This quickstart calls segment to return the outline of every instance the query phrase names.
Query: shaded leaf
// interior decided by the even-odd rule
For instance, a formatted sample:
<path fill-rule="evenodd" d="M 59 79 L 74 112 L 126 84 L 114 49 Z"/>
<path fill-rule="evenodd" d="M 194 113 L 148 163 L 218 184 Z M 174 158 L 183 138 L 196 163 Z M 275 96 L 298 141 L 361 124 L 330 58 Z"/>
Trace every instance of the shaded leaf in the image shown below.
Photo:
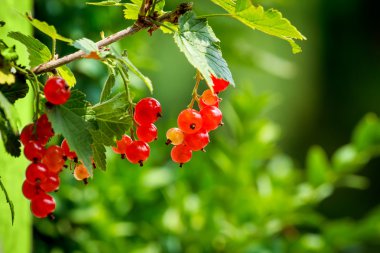
<path fill-rule="evenodd" d="M 114 74 L 113 70 L 110 70 L 110 73 L 106 81 L 106 82 L 103 87 L 100 97 L 100 102 L 102 102 L 106 100 L 109 96 L 111 93 L 113 87 L 114 87 L 116 79 L 115 76 L 115 72 Z"/>
<path fill-rule="evenodd" d="M 174 38 L 181 51 L 184 53 L 187 59 L 195 68 L 199 70 L 211 88 L 213 84 L 211 77 L 213 75 L 228 81 L 234 86 L 235 84 L 230 71 L 226 62 L 223 58 L 219 45 L 219 40 L 215 35 L 212 29 L 208 24 L 206 19 L 200 19 L 196 18 L 193 12 L 188 12 L 179 18 L 179 31 L 174 34 Z"/>
<path fill-rule="evenodd" d="M 26 82 L 25 76 L 16 73 L 15 76 L 15 82 L 11 85 L 0 85 L 0 92 L 6 97 L 8 101 L 12 104 L 17 100 L 25 97 L 29 90 L 29 88 Z"/>
<path fill-rule="evenodd" d="M 307 155 L 307 176 L 308 180 L 312 185 L 317 186 L 327 182 L 328 178 L 329 164 L 327 156 L 325 152 L 322 148 L 318 146 L 313 146 L 309 151 Z"/>
<path fill-rule="evenodd" d="M 9 121 L 5 116 L 5 115 L 2 109 L 0 109 L 0 135 L 3 141 L 4 146 L 6 151 L 11 155 L 15 157 L 19 157 L 21 153 L 20 149 L 21 145 L 19 141 L 18 135 L 13 131 Z"/>

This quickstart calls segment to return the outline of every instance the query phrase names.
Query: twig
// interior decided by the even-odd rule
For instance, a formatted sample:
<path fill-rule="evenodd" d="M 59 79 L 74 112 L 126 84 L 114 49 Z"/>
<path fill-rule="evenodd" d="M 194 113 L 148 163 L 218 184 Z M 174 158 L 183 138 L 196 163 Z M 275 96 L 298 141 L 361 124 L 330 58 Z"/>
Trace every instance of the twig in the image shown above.
<path fill-rule="evenodd" d="M 3 184 L 1 180 L 1 176 L 0 178 L 0 187 L 4 193 L 5 195 L 6 200 L 9 205 L 11 213 L 11 218 L 12 224 L 13 226 L 14 221 L 14 217 L 15 215 L 13 202 L 11 201 L 7 192 L 4 185 Z"/>

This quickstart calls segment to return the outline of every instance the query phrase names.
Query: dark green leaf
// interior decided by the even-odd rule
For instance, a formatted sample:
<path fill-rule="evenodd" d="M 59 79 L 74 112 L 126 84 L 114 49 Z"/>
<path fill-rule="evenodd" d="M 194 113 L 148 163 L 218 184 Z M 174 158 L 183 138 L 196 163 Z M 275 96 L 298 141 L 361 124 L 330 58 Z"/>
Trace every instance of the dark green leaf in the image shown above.
<path fill-rule="evenodd" d="M 72 91 L 70 99 L 64 105 L 56 106 L 46 111 L 49 119 L 52 124 L 55 133 L 64 135 L 71 149 L 76 152 L 80 161 L 82 161 L 92 175 L 92 160 L 93 154 L 91 146 L 93 141 L 89 129 L 88 123 L 84 120 L 87 110 L 87 103 L 85 100 L 85 95 L 78 91 Z"/>
<path fill-rule="evenodd" d="M 207 82 L 207 83 L 211 88 L 213 83 L 211 77 L 213 75 L 228 81 L 233 85 L 235 85 L 230 71 L 226 62 L 222 56 L 219 45 L 219 40 L 215 35 L 211 28 L 208 24 L 206 19 L 197 19 L 193 12 L 188 12 L 179 18 L 179 31 L 174 36 L 175 41 L 190 63 L 197 69 L 198 69 Z"/>
<path fill-rule="evenodd" d="M 103 87 L 100 97 L 100 102 L 101 102 L 105 101 L 108 98 L 111 93 L 113 87 L 114 87 L 116 79 L 115 78 L 115 74 L 112 69 L 110 72 L 109 76 L 106 81 L 106 82 Z"/>
<path fill-rule="evenodd" d="M 25 76 L 17 73 L 15 75 L 15 81 L 16 82 L 11 85 L 0 85 L 0 91 L 7 99 L 13 105 L 15 101 L 21 98 L 25 97 L 29 90 L 29 88 L 26 82 Z"/>
<path fill-rule="evenodd" d="M 328 178 L 329 164 L 326 153 L 325 152 L 322 148 L 318 146 L 313 146 L 309 151 L 307 155 L 307 174 L 308 180 L 312 185 L 317 186 L 327 182 Z"/>
<path fill-rule="evenodd" d="M 11 155 L 15 157 L 19 157 L 21 153 L 20 147 L 21 147 L 18 136 L 15 132 L 13 132 L 9 121 L 5 116 L 4 112 L 0 108 L 0 135 L 3 141 L 4 146 L 7 152 Z"/>
<path fill-rule="evenodd" d="M 39 65 L 48 61 L 52 58 L 49 48 L 42 43 L 38 40 L 30 36 L 25 35 L 19 32 L 11 32 L 7 35 L 25 45 L 29 54 L 29 63 L 30 67 L 34 67 Z"/>

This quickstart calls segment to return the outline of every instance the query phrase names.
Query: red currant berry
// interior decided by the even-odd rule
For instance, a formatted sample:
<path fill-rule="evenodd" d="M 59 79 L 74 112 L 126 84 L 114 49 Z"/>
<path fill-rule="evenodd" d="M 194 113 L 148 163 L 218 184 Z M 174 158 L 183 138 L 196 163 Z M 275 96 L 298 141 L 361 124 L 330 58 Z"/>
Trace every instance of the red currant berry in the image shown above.
<path fill-rule="evenodd" d="M 189 162 L 192 156 L 192 151 L 188 146 L 184 144 L 179 144 L 181 145 L 174 146 L 171 151 L 171 157 L 173 161 L 180 164 L 180 166 L 181 168 L 183 164 Z"/>
<path fill-rule="evenodd" d="M 42 144 L 46 144 L 49 140 L 50 138 L 54 136 L 54 132 L 52 128 L 51 123 L 49 122 L 46 114 L 44 114 L 40 116 L 41 117 L 37 120 L 36 127 L 37 135 L 39 140 Z"/>
<path fill-rule="evenodd" d="M 143 166 L 143 162 L 146 161 L 149 156 L 150 152 L 150 148 L 148 144 L 146 142 L 142 141 L 133 141 L 131 144 L 126 147 L 126 153 L 125 153 L 128 160 L 132 163 L 136 164 L 140 164 L 140 166 Z"/>
<path fill-rule="evenodd" d="M 54 212 L 56 205 L 55 201 L 53 197 L 45 193 L 43 193 L 32 199 L 31 204 L 31 210 L 34 216 L 38 218 L 44 218 L 46 217 L 53 212 Z"/>
<path fill-rule="evenodd" d="M 170 144 L 177 145 L 182 144 L 184 139 L 184 134 L 181 129 L 177 128 L 170 128 L 166 133 L 167 140 L 166 144 Z"/>
<path fill-rule="evenodd" d="M 79 181 L 86 180 L 90 177 L 90 175 L 86 167 L 82 164 L 77 164 L 75 167 L 74 172 L 73 174 L 75 179 Z"/>
<path fill-rule="evenodd" d="M 144 98 L 139 101 L 136 105 L 134 114 L 134 118 L 137 123 L 141 125 L 146 124 L 154 123 L 161 115 L 162 110 L 160 104 L 156 99 L 147 97 L 149 98 Z"/>
<path fill-rule="evenodd" d="M 217 106 L 218 108 L 219 101 L 219 97 L 209 89 L 206 89 L 202 94 L 200 98 L 200 102 L 202 105 L 209 106 Z"/>
<path fill-rule="evenodd" d="M 68 157 L 66 158 L 73 160 L 77 159 L 77 153 L 76 155 L 75 151 L 71 151 L 66 139 L 64 139 L 61 144 L 61 146 L 63 153 L 64 157 Z"/>
<path fill-rule="evenodd" d="M 185 133 L 191 134 L 196 132 L 200 130 L 202 126 L 202 119 L 201 115 L 197 110 L 191 109 L 184 109 L 179 115 L 177 119 L 177 123 L 180 129 Z"/>
<path fill-rule="evenodd" d="M 153 141 L 157 139 L 158 133 L 156 126 L 153 124 L 144 124 L 139 126 L 138 125 L 136 132 L 138 139 L 140 140 L 148 143 Z"/>
<path fill-rule="evenodd" d="M 24 154 L 27 159 L 31 161 L 40 161 L 44 155 L 45 151 L 45 150 L 44 146 L 40 143 L 35 141 L 29 141 L 28 145 L 27 143 L 24 149 Z"/>
<path fill-rule="evenodd" d="M 39 185 L 42 190 L 46 192 L 50 192 L 55 191 L 58 189 L 60 184 L 60 180 L 58 174 L 53 173 L 49 173 L 48 172 L 46 181 L 43 182 Z"/>
<path fill-rule="evenodd" d="M 35 125 L 33 124 L 29 124 L 25 126 L 21 132 L 20 136 L 20 140 L 24 146 L 28 144 L 30 140 L 31 141 L 37 141 L 38 139 L 37 135 L 38 134 L 34 133 L 34 129 Z"/>
<path fill-rule="evenodd" d="M 215 129 L 222 124 L 222 112 L 217 107 L 213 106 L 207 106 L 200 111 L 201 116 L 202 114 L 203 124 L 203 129 L 210 131 Z"/>
<path fill-rule="evenodd" d="M 118 154 L 125 154 L 126 146 L 130 145 L 132 143 L 132 139 L 127 135 L 123 135 L 121 140 L 116 141 L 116 147 L 112 147 L 113 151 Z"/>
<path fill-rule="evenodd" d="M 60 146 L 54 145 L 48 148 L 45 153 L 44 157 L 42 159 L 42 163 L 46 165 L 49 171 L 49 172 L 57 174 L 61 171 L 63 166 L 64 166 L 65 160 L 62 158 L 64 157 L 63 150 Z"/>
<path fill-rule="evenodd" d="M 58 105 L 66 103 L 66 102 L 69 98 L 71 93 L 69 88 L 67 84 L 63 78 L 59 77 L 50 77 L 46 82 L 44 89 L 44 93 L 47 100 L 49 102 L 55 105 Z"/>
<path fill-rule="evenodd" d="M 47 180 L 47 173 L 48 171 L 47 166 L 41 163 L 33 163 L 29 165 L 26 170 L 26 179 L 30 184 L 34 185 L 39 184 Z"/>
<path fill-rule="evenodd" d="M 206 130 L 202 129 L 201 130 L 193 134 L 185 134 L 185 138 L 184 141 L 189 148 L 194 151 L 196 151 L 204 149 L 210 141 L 208 132 Z"/>
<path fill-rule="evenodd" d="M 23 194 L 26 198 L 31 200 L 32 199 L 39 195 L 39 194 L 43 193 L 43 189 L 42 191 L 38 185 L 35 185 L 31 184 L 26 180 L 25 180 L 22 186 L 22 190 Z"/>
<path fill-rule="evenodd" d="M 213 83 L 213 88 L 215 93 L 218 93 L 225 90 L 229 85 L 229 83 L 228 81 L 223 79 L 224 78 L 218 78 L 213 75 L 211 75 L 211 76 Z"/>

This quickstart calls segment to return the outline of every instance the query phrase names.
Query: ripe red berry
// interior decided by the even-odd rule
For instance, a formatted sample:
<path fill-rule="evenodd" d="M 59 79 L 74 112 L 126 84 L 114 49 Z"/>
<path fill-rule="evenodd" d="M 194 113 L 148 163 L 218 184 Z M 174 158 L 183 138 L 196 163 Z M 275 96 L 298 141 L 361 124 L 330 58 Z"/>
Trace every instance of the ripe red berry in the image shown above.
<path fill-rule="evenodd" d="M 222 78 L 218 78 L 213 75 L 211 75 L 211 76 L 213 83 L 213 88 L 215 93 L 218 93 L 225 90 L 229 85 L 229 81 L 225 80 Z"/>
<path fill-rule="evenodd" d="M 49 102 L 55 105 L 58 105 L 66 103 L 66 102 L 69 98 L 71 93 L 69 88 L 67 84 L 63 78 L 59 77 L 50 77 L 46 82 L 44 89 L 44 93 L 47 100 Z"/>
<path fill-rule="evenodd" d="M 123 135 L 121 139 L 121 140 L 116 141 L 116 147 L 112 147 L 113 151 L 118 154 L 125 154 L 126 146 L 132 143 L 132 139 L 127 135 Z"/>
<path fill-rule="evenodd" d="M 184 109 L 179 115 L 177 119 L 177 123 L 179 128 L 185 133 L 189 134 L 194 133 L 198 131 L 202 128 L 202 117 L 200 113 L 196 110 L 192 109 Z"/>
<path fill-rule="evenodd" d="M 79 181 L 86 180 L 90 177 L 90 175 L 86 167 L 82 164 L 77 164 L 75 167 L 74 172 L 73 174 L 75 179 Z"/>
<path fill-rule="evenodd" d="M 217 107 L 213 106 L 208 106 L 204 108 L 200 111 L 203 121 L 203 129 L 210 131 L 215 129 L 222 124 L 222 112 Z"/>
<path fill-rule="evenodd" d="M 35 125 L 31 123 L 31 124 L 26 125 L 22 130 L 20 136 L 20 140 L 24 146 L 28 144 L 30 140 L 31 141 L 37 141 L 38 139 L 36 131 L 35 133 L 33 132 L 34 130 Z"/>
<path fill-rule="evenodd" d="M 55 201 L 53 197 L 45 193 L 43 193 L 32 199 L 31 204 L 31 210 L 34 216 L 38 218 L 44 218 L 46 217 L 53 212 L 54 212 L 56 205 Z"/>
<path fill-rule="evenodd" d="M 156 99 L 148 97 L 149 98 L 144 98 L 139 101 L 136 105 L 134 114 L 134 118 L 137 123 L 141 125 L 146 124 L 154 123 L 161 115 L 162 110 L 160 104 Z"/>
<path fill-rule="evenodd" d="M 63 155 L 69 159 L 75 160 L 76 158 L 77 160 L 77 153 L 76 155 L 75 151 L 71 151 L 66 139 L 64 139 L 61 144 L 62 152 L 63 150 Z"/>
<path fill-rule="evenodd" d="M 39 186 L 43 191 L 48 192 L 56 191 L 59 187 L 60 183 L 60 180 L 58 174 L 53 173 L 49 173 L 48 172 L 46 181 L 42 182 Z"/>
<path fill-rule="evenodd" d="M 148 143 L 153 141 L 157 139 L 158 133 L 156 126 L 153 124 L 144 124 L 139 126 L 138 125 L 136 132 L 138 139 L 140 140 Z"/>
<path fill-rule="evenodd" d="M 50 138 L 54 136 L 54 132 L 52 128 L 51 124 L 48 119 L 46 114 L 42 114 L 36 123 L 36 129 L 39 142 L 40 142 L 45 145 L 49 140 Z"/>
<path fill-rule="evenodd" d="M 209 135 L 207 131 L 203 129 L 201 129 L 201 130 L 193 134 L 185 134 L 185 138 L 184 141 L 185 143 L 191 150 L 196 151 L 200 150 L 206 147 L 209 142 L 210 142 Z"/>
<path fill-rule="evenodd" d="M 142 141 L 133 141 L 131 144 L 126 147 L 126 153 L 125 153 L 128 160 L 132 163 L 136 164 L 140 164 L 140 166 L 143 166 L 143 162 L 146 161 L 149 156 L 150 152 L 150 148 L 148 144 L 146 142 Z"/>
<path fill-rule="evenodd" d="M 180 164 L 180 167 L 182 167 L 182 165 L 190 160 L 192 156 L 192 151 L 188 146 L 184 144 L 179 144 L 181 145 L 174 146 L 171 151 L 171 157 L 173 161 Z"/>
<path fill-rule="evenodd" d="M 181 129 L 177 128 L 170 128 L 166 133 L 167 140 L 166 144 L 170 144 L 177 145 L 182 144 L 184 139 L 184 134 Z"/>
<path fill-rule="evenodd" d="M 64 155 L 61 147 L 56 145 L 53 145 L 48 148 L 45 153 L 44 157 L 42 159 L 42 163 L 46 165 L 49 171 L 49 172 L 57 174 L 61 171 L 63 166 L 64 166 L 65 161 L 63 158 Z"/>
<path fill-rule="evenodd" d="M 37 161 L 41 160 L 44 155 L 45 151 L 45 150 L 44 146 L 40 143 L 35 141 L 29 141 L 29 143 L 27 143 L 24 149 L 24 154 L 27 159 L 31 161 Z"/>
<path fill-rule="evenodd" d="M 26 180 L 25 180 L 22 186 L 22 190 L 23 194 L 26 198 L 31 200 L 32 199 L 42 193 L 43 193 L 43 189 L 42 191 L 38 185 L 35 185 L 31 184 Z"/>
<path fill-rule="evenodd" d="M 34 185 L 39 184 L 47 180 L 47 173 L 48 171 L 47 166 L 41 163 L 33 163 L 29 165 L 26 170 L 26 179 L 30 184 Z"/>

